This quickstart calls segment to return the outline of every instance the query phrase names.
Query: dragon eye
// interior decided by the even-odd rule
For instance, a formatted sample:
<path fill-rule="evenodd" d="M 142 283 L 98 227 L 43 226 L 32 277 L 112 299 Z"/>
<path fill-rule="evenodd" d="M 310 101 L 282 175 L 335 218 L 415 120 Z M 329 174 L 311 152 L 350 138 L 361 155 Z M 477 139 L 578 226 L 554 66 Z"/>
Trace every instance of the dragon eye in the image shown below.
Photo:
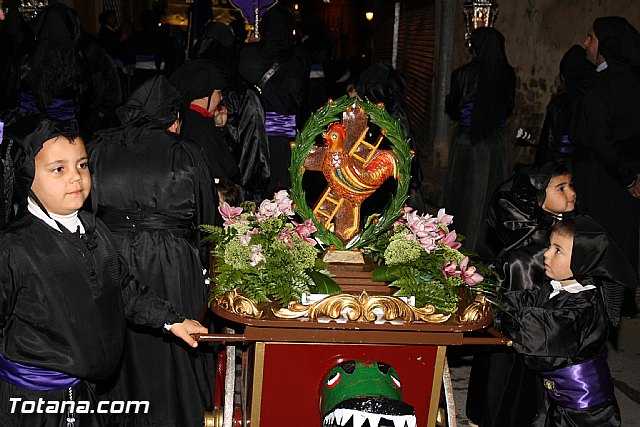
<path fill-rule="evenodd" d="M 334 132 L 331 136 L 332 139 L 334 140 L 338 139 L 338 135 L 335 133 Z"/>
<path fill-rule="evenodd" d="M 340 372 L 335 372 L 334 374 L 330 376 L 327 380 L 327 388 L 330 389 L 337 385 L 339 382 L 341 378 L 341 376 Z"/>

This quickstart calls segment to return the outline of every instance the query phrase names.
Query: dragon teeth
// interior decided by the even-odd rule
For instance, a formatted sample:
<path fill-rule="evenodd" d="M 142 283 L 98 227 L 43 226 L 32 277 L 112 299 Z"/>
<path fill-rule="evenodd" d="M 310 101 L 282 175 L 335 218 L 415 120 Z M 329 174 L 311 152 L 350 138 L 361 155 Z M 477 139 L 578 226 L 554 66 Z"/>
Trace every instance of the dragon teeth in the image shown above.
<path fill-rule="evenodd" d="M 326 415 L 323 421 L 323 426 L 345 426 L 351 419 L 352 421 L 353 427 L 362 427 L 367 420 L 370 427 L 379 427 L 381 419 L 392 421 L 395 427 L 416 427 L 417 422 L 416 421 L 415 415 L 398 415 L 400 416 L 373 414 L 366 412 L 347 409 L 336 409 L 336 410 Z"/>
<path fill-rule="evenodd" d="M 364 413 L 360 412 L 355 412 L 353 415 L 353 427 L 362 427 L 362 425 L 366 422 L 368 418 Z"/>

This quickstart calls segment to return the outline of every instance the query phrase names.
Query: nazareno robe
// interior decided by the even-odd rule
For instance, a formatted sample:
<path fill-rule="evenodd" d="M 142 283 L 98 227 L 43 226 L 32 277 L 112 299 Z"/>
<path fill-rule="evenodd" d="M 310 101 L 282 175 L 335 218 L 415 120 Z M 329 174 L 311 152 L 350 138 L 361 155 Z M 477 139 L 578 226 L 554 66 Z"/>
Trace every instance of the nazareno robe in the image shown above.
<path fill-rule="evenodd" d="M 117 245 L 104 223 L 81 211 L 79 217 L 86 231 L 84 235 L 59 232 L 29 213 L 9 226 L 0 236 L 0 326 L 2 330 L 2 354 L 6 359 L 26 365 L 64 373 L 84 381 L 73 387 L 74 399 L 96 401 L 94 387 L 88 383 L 102 380 L 115 370 L 121 358 L 124 343 L 125 319 L 160 330 L 164 324 L 180 323 L 184 318 L 176 313 L 168 303 L 159 299 L 154 292 L 131 275 L 126 263 L 119 254 Z M 67 389 L 46 391 L 28 390 L 0 380 L 0 425 L 7 426 L 45 425 L 40 423 L 46 421 L 48 426 L 66 426 L 66 414 L 10 414 L 10 396 L 36 401 L 40 398 L 58 401 L 69 400 Z M 75 414 L 80 425 L 102 425 L 98 414 Z"/>
<path fill-rule="evenodd" d="M 502 292 L 537 288 L 545 279 L 543 254 L 548 244 L 548 230 L 559 218 L 539 208 L 544 201 L 546 187 L 557 165 L 552 162 L 521 169 L 496 192 L 490 205 L 489 222 L 504 245 L 496 260 L 496 267 Z M 496 426 L 527 426 L 533 423 L 543 399 L 542 384 L 534 373 L 526 367 L 522 356 L 509 347 L 489 346 L 481 347 L 475 352 L 470 375 L 466 407 L 466 416 L 476 423 L 485 427 Z"/>
<path fill-rule="evenodd" d="M 593 289 L 574 294 L 567 292 L 561 292 L 553 298 L 549 299 L 552 288 L 548 282 L 542 289 L 510 292 L 506 296 L 504 301 L 507 306 L 518 310 L 513 314 L 520 324 L 510 321 L 502 322 L 501 328 L 513 341 L 515 350 L 523 355 L 527 367 L 533 371 L 542 373 L 582 363 L 606 353 L 608 324 L 600 289 Z M 577 425 L 604 426 L 616 426 L 621 424 L 619 409 L 613 394 L 610 400 L 594 407 L 576 409 L 560 406 L 551 399 L 545 426 L 573 426 Z"/>
<path fill-rule="evenodd" d="M 500 33 L 490 28 L 475 29 L 471 39 L 478 53 L 477 59 L 453 71 L 451 78 L 450 92 L 447 96 L 445 110 L 450 117 L 458 122 L 449 156 L 448 169 L 441 204 L 456 218 L 456 231 L 465 236 L 465 247 L 479 254 L 482 259 L 492 261 L 495 255 L 495 244 L 492 240 L 485 219 L 491 195 L 507 176 L 507 132 L 504 122 L 511 113 L 515 95 L 515 73 L 508 63 L 504 51 L 504 39 Z"/>
<path fill-rule="evenodd" d="M 607 341 L 610 321 L 614 326 L 619 323 L 622 290 L 636 288 L 638 280 L 637 274 L 603 228 L 587 216 L 577 216 L 562 222 L 562 227 L 573 232 L 570 268 L 572 278 L 584 288 L 573 292 L 561 286 L 555 291 L 552 282 L 546 281 L 541 288 L 507 292 L 502 299 L 508 311 L 498 317 L 497 327 L 513 340 L 513 348 L 523 355 L 527 367 L 540 375 L 544 382 L 550 404 L 546 420 L 546 426 L 606 425 L 611 426 L 620 425 L 620 414 L 614 394 L 612 378 L 606 361 Z"/>
<path fill-rule="evenodd" d="M 162 297 L 170 301 L 187 317 L 196 318 L 208 296 L 202 271 L 208 266 L 205 249 L 201 260 L 198 226 L 203 223 L 214 224 L 214 196 L 207 164 L 200 148 L 193 143 L 162 129 L 148 129 L 140 134 L 134 146 L 130 147 L 105 141 L 90 149 L 90 164 L 95 185 L 92 195 L 98 214 L 115 235 L 120 250 L 134 272 Z M 125 356 L 115 390 L 134 400 L 148 400 L 152 403 L 149 417 L 136 415 L 131 422 L 195 426 L 202 425 L 204 410 L 211 404 L 213 369 L 210 362 L 197 350 L 189 348 L 148 328 L 131 325 L 127 330 Z"/>
<path fill-rule="evenodd" d="M 102 132 L 89 148 L 90 169 L 93 174 L 92 204 L 96 206 L 97 214 L 114 234 L 122 254 L 137 277 L 152 287 L 158 295 L 170 302 L 185 316 L 196 319 L 207 300 L 207 290 L 202 269 L 208 267 L 208 249 L 200 245 L 199 225 L 215 223 L 215 191 L 203 151 L 197 144 L 165 129 L 175 120 L 180 95 L 164 77 L 159 76 L 144 83 L 118 111 L 124 129 Z M 192 349 L 149 328 L 129 325 L 126 332 L 126 343 L 122 366 L 108 395 L 110 400 L 150 400 L 150 414 L 132 416 L 116 422 L 128 425 L 143 425 L 202 426 L 204 411 L 212 405 L 213 360 L 204 348 Z"/>

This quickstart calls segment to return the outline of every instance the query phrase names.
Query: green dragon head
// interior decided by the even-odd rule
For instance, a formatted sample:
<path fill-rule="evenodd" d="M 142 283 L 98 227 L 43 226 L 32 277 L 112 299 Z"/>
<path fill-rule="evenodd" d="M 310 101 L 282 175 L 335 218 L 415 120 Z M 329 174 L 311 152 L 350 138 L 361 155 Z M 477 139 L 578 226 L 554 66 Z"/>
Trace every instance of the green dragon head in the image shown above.
<path fill-rule="evenodd" d="M 367 420 L 369 427 L 391 426 L 396 427 L 416 427 L 415 410 L 402 400 L 401 382 L 395 369 L 385 363 L 373 361 L 362 361 L 350 360 L 339 364 L 330 370 L 323 381 L 321 388 L 321 408 L 323 420 L 323 427 L 345 426 L 350 422 L 353 427 L 362 427 Z"/>

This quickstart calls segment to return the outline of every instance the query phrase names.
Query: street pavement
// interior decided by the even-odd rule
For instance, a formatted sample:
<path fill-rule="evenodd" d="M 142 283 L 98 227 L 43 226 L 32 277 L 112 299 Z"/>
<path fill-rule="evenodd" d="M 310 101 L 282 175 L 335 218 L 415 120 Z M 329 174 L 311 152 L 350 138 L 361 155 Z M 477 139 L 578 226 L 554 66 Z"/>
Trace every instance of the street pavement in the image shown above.
<path fill-rule="evenodd" d="M 615 387 L 615 394 L 621 410 L 622 422 L 623 427 L 640 427 L 640 316 L 632 319 L 623 318 L 621 323 L 618 341 L 618 349 L 609 348 L 609 364 Z M 473 351 L 473 346 L 452 347 L 448 348 L 447 355 L 453 385 L 458 427 L 474 426 L 464 415 L 468 381 Z M 543 426 L 545 420 L 541 419 L 536 422 L 535 426 Z"/>

